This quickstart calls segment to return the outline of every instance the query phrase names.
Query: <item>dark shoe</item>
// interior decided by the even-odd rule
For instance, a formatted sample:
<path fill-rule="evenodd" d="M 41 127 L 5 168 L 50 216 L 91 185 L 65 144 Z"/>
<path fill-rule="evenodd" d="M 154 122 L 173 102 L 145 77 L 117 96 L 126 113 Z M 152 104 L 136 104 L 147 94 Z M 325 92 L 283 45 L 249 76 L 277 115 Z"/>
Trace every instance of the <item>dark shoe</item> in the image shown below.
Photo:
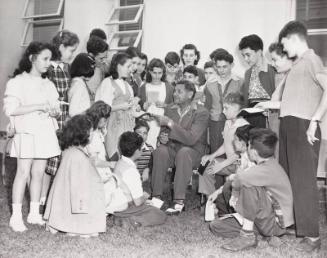
<path fill-rule="evenodd" d="M 185 206 L 183 202 L 183 204 L 175 203 L 174 205 L 166 210 L 166 214 L 169 215 L 178 215 L 183 211 L 185 211 Z"/>
<path fill-rule="evenodd" d="M 226 250 L 235 252 L 249 249 L 257 246 L 258 241 L 254 233 L 252 233 L 248 234 L 241 230 L 240 233 L 240 235 L 232 240 L 228 243 L 223 245 L 222 246 L 221 248 Z"/>
<path fill-rule="evenodd" d="M 313 241 L 309 238 L 308 237 L 304 237 L 296 247 L 297 252 L 298 251 L 311 253 L 312 252 L 320 249 L 321 247 L 321 241 L 320 237 L 318 240 Z"/>

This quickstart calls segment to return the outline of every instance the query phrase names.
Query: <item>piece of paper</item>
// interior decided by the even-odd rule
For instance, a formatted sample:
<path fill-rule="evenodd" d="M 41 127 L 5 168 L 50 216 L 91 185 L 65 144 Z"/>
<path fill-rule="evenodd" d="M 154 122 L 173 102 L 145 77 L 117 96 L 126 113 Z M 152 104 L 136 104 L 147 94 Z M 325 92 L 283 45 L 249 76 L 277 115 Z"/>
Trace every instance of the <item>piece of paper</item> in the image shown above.
<path fill-rule="evenodd" d="M 242 109 L 239 113 L 245 112 L 250 114 L 257 113 L 262 113 L 266 110 L 260 108 L 256 108 L 254 107 L 252 108 L 246 108 Z"/>

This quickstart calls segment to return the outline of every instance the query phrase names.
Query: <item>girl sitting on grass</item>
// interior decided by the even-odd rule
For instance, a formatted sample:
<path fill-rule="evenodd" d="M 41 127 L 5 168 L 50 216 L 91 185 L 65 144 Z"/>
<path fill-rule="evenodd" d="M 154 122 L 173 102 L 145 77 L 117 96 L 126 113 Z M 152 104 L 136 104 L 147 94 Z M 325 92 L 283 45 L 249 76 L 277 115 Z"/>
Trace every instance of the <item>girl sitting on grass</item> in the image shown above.
<path fill-rule="evenodd" d="M 99 233 L 106 231 L 106 222 L 105 205 L 103 183 L 94 165 L 93 165 L 85 148 L 89 142 L 92 130 L 92 123 L 86 115 L 76 115 L 67 121 L 60 136 L 61 149 L 63 150 L 61 163 L 53 182 L 49 195 L 44 216 L 47 221 L 47 228 L 52 233 L 59 231 L 66 232 L 73 236 L 78 235 L 82 237 L 98 236 Z"/>

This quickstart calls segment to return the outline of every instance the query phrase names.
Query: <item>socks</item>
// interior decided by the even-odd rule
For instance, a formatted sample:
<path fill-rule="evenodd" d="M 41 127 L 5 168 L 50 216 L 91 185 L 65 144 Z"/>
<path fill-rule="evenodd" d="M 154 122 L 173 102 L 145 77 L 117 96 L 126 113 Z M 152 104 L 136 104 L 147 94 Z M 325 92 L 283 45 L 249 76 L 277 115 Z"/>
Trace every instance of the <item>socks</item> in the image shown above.
<path fill-rule="evenodd" d="M 12 203 L 12 214 L 13 216 L 17 216 L 22 217 L 22 204 L 20 203 Z"/>
<path fill-rule="evenodd" d="M 45 195 L 44 197 L 41 197 L 40 200 L 40 205 L 45 205 L 46 199 Z"/>
<path fill-rule="evenodd" d="M 39 215 L 39 209 L 40 203 L 38 202 L 30 202 L 30 212 L 28 212 L 32 215 Z"/>

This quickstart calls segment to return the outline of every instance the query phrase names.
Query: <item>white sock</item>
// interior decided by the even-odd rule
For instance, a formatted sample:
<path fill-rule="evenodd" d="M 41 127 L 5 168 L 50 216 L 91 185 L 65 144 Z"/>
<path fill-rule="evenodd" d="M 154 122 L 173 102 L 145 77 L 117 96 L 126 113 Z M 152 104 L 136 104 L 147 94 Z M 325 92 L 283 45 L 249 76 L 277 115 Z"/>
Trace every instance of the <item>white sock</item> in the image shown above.
<path fill-rule="evenodd" d="M 40 203 L 38 202 L 30 202 L 30 214 L 35 215 L 39 215 L 39 209 Z"/>
<path fill-rule="evenodd" d="M 40 205 L 44 205 L 46 201 L 46 197 L 44 196 L 45 197 L 41 197 L 40 200 Z"/>
<path fill-rule="evenodd" d="M 12 203 L 12 214 L 13 216 L 17 216 L 22 217 L 22 204 L 20 203 Z"/>

